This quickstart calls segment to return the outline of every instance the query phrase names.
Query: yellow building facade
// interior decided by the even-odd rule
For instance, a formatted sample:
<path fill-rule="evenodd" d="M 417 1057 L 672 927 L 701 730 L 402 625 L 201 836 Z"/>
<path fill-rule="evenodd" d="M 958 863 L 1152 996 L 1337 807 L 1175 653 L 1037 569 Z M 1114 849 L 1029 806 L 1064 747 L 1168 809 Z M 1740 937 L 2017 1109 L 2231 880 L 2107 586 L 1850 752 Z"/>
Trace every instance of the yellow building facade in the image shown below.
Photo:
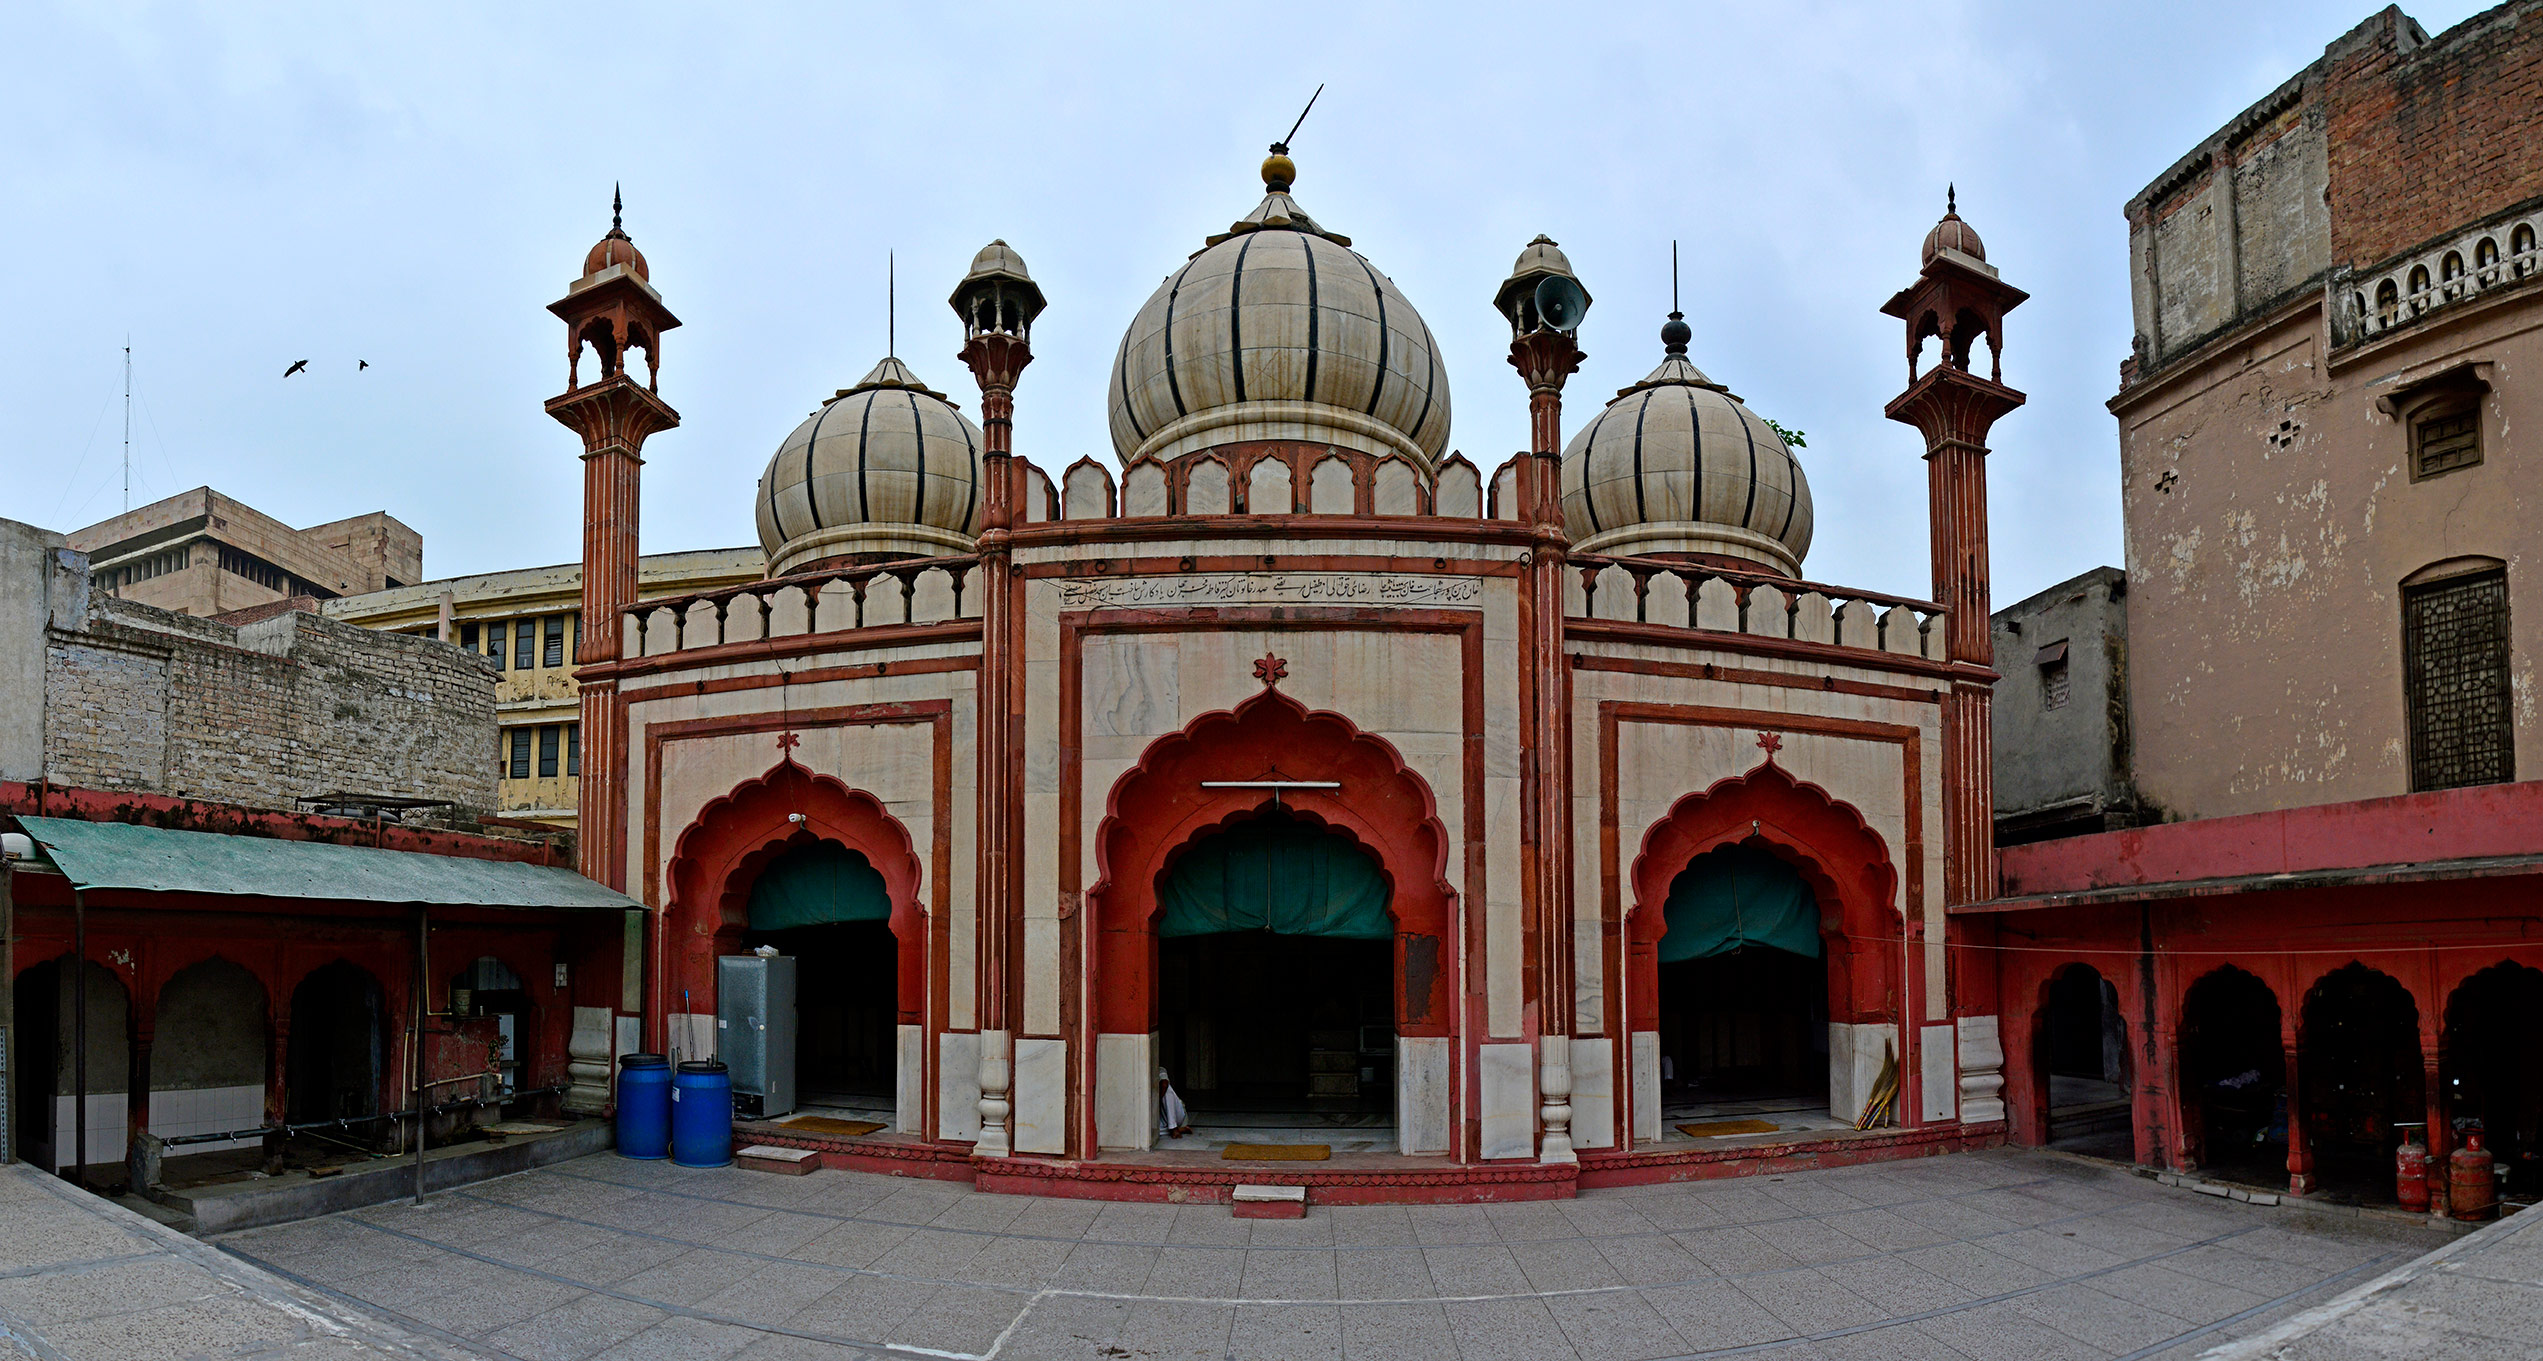
<path fill-rule="evenodd" d="M 572 663 L 580 643 L 581 565 L 573 563 L 436 580 L 324 601 L 323 613 L 361 626 L 437 638 L 485 656 L 498 668 L 496 748 L 486 755 L 498 768 L 500 815 L 567 828 L 576 826 L 581 756 L 578 691 Z M 679 596 L 758 581 L 766 575 L 766 554 L 755 546 L 648 555 L 639 562 L 640 596 Z"/>

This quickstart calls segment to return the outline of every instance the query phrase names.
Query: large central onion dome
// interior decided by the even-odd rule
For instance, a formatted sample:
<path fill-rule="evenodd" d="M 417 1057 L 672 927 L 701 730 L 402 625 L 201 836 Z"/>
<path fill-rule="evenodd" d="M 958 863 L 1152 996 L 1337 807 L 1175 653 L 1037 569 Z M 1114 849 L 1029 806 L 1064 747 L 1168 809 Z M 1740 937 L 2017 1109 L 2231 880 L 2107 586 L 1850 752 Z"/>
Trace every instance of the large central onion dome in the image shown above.
<path fill-rule="evenodd" d="M 1575 551 L 1621 555 L 1682 555 L 1733 559 L 1796 578 L 1813 534 L 1812 504 L 1804 473 L 1782 437 L 1725 388 L 1706 377 L 1685 356 L 1691 331 L 1675 311 L 1661 332 L 1667 357 L 1647 378 L 1625 389 L 1565 448 L 1561 471 L 1563 516 Z"/>
<path fill-rule="evenodd" d="M 1349 239 L 1323 229 L 1289 196 L 1295 165 L 1277 151 L 1263 166 L 1267 195 L 1254 211 L 1208 244 L 1162 284 L 1135 316 L 1118 350 L 1109 395 L 1111 436 L 1121 459 L 1168 458 L 1214 445 L 1253 440 L 1297 440 L 1404 458 L 1425 472 L 1433 471 L 1449 437 L 1450 409 L 1447 379 L 1429 328 L 1393 283 L 1349 247 Z"/>
<path fill-rule="evenodd" d="M 855 386 L 839 392 L 786 437 L 759 482 L 756 521 L 772 577 L 831 562 L 967 553 L 974 549 L 981 522 L 982 432 L 939 393 L 927 388 L 901 360 L 887 356 Z"/>

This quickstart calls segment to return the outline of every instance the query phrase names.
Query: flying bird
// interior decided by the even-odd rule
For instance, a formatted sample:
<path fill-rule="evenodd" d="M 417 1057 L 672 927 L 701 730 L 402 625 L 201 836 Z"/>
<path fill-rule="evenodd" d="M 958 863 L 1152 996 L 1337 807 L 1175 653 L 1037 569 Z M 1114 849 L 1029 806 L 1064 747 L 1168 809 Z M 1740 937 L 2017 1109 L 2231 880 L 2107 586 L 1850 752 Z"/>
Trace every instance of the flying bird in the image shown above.
<path fill-rule="evenodd" d="M 294 362 L 287 368 L 283 376 L 287 378 L 305 370 L 310 361 L 303 359 Z"/>
<path fill-rule="evenodd" d="M 370 366 L 366 360 L 358 360 L 358 371 L 366 371 Z"/>

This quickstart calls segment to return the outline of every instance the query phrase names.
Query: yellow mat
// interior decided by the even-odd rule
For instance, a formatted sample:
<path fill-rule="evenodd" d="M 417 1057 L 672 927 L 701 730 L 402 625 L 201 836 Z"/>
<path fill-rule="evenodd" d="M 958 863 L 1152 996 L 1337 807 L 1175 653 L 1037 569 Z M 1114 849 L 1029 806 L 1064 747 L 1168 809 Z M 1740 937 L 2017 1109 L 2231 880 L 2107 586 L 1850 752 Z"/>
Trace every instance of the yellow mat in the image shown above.
<path fill-rule="evenodd" d="M 1240 1144 L 1228 1144 L 1222 1151 L 1223 1160 L 1276 1161 L 1323 1161 L 1331 1158 L 1330 1146 L 1323 1144 Z"/>
<path fill-rule="evenodd" d="M 1736 1119 L 1682 1124 L 1676 1126 L 1681 1133 L 1696 1138 L 1777 1132 L 1780 1127 L 1773 1122 L 1756 1119 Z"/>
<path fill-rule="evenodd" d="M 801 1132 L 845 1136 L 862 1136 L 884 1128 L 883 1122 L 858 1120 L 844 1120 L 830 1117 L 803 1116 L 779 1121 L 781 1127 Z"/>

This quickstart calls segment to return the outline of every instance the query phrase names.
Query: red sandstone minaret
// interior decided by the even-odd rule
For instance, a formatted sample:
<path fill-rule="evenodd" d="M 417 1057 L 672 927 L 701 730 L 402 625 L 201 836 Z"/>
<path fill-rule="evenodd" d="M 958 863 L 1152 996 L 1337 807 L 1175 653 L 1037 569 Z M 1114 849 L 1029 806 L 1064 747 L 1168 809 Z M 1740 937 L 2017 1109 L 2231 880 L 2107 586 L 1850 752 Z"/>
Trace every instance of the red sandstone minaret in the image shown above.
<path fill-rule="evenodd" d="M 1952 905 L 1993 897 L 1996 890 L 1992 836 L 1990 569 L 1985 471 L 1986 440 L 1993 423 L 2028 399 L 2001 383 L 2002 318 L 2029 295 L 2001 281 L 1976 232 L 1956 216 L 1956 193 L 1947 199 L 1947 213 L 1924 241 L 1920 278 L 1883 305 L 1883 313 L 1905 320 L 1910 386 L 1884 409 L 1887 417 L 1916 426 L 1925 437 L 1929 470 L 1933 596 L 1948 608 L 1945 659 L 1956 669 L 1944 722 L 1945 902 Z M 1974 344 L 1983 335 L 1990 349 L 1990 376 L 1982 379 L 1969 369 Z M 1942 341 L 1940 363 L 1920 377 L 1917 363 L 1927 338 Z"/>
<path fill-rule="evenodd" d="M 1584 359 L 1575 332 L 1591 301 L 1555 242 L 1541 234 L 1524 249 L 1494 302 L 1514 328 L 1509 360 L 1529 387 L 1530 443 L 1517 477 L 1519 514 L 1533 538 L 1523 590 L 1520 675 L 1523 720 L 1521 840 L 1523 894 L 1527 907 L 1527 957 L 1534 961 L 1529 990 L 1540 1039 L 1541 1161 L 1577 1162 L 1571 1134 L 1570 1032 L 1573 1014 L 1571 897 L 1569 878 L 1569 708 L 1563 656 L 1563 573 L 1568 547 L 1561 504 L 1561 390 Z"/>
<path fill-rule="evenodd" d="M 1012 451 L 1013 388 L 1031 359 L 1029 328 L 1046 303 L 1019 256 L 1000 239 L 981 250 L 949 302 L 966 327 L 962 357 L 982 391 L 983 513 L 979 542 L 982 631 L 978 746 L 984 754 L 978 779 L 980 859 L 977 956 L 981 1053 L 981 1128 L 974 1155 L 1000 1158 L 1012 1152 L 1011 1043 L 1022 1021 L 1022 803 L 1019 767 L 1005 757 L 1022 746 L 1022 694 L 1016 683 L 1021 634 L 1009 539 L 1022 501 Z"/>
<path fill-rule="evenodd" d="M 548 413 L 583 437 L 585 465 L 581 616 L 583 625 L 577 665 L 611 662 L 622 656 L 622 614 L 637 598 L 641 448 L 648 435 L 678 426 L 679 414 L 656 395 L 660 335 L 679 324 L 649 282 L 647 264 L 620 225 L 621 202 L 614 190 L 612 228 L 587 256 L 581 275 L 549 309 L 568 325 L 569 390 L 544 404 Z M 579 793 L 579 870 L 589 878 L 625 891 L 626 779 L 625 722 L 614 679 L 594 678 L 579 683 L 583 763 Z M 588 386 L 579 379 L 582 350 L 588 343 L 597 353 L 600 373 Z M 645 351 L 648 379 L 640 386 L 624 368 L 628 353 Z"/>

